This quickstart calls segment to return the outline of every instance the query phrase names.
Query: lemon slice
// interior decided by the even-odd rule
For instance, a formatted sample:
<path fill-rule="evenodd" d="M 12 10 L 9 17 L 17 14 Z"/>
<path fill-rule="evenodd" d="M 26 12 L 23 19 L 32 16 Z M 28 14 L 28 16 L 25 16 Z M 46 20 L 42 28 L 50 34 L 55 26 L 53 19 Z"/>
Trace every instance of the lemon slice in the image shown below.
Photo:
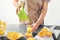
<path fill-rule="evenodd" d="M 52 32 L 49 32 L 49 30 L 46 34 L 47 37 L 51 37 L 52 36 Z"/>
<path fill-rule="evenodd" d="M 25 35 L 27 38 L 32 37 L 32 33 L 25 33 Z"/>
<path fill-rule="evenodd" d="M 23 35 L 21 33 L 15 32 L 10 32 L 7 34 L 7 38 L 10 39 L 18 39 L 22 37 Z"/>
<path fill-rule="evenodd" d="M 36 40 L 32 37 L 28 38 L 26 39 L 28 40 Z"/>
<path fill-rule="evenodd" d="M 3 30 L 0 29 L 0 35 L 4 35 L 5 34 Z"/>
<path fill-rule="evenodd" d="M 42 37 L 47 36 L 49 37 L 52 36 L 52 32 L 48 29 L 50 28 L 45 27 L 43 28 L 42 29 L 38 34 L 38 35 Z"/>
<path fill-rule="evenodd" d="M 2 22 L 0 19 L 0 24 L 1 26 Z"/>
<path fill-rule="evenodd" d="M 0 29 L 4 30 L 5 32 L 6 28 L 6 22 L 4 20 L 4 23 L 1 19 L 0 22 Z"/>
<path fill-rule="evenodd" d="M 39 31 L 38 36 L 43 37 L 45 36 L 45 33 L 44 32 L 40 32 Z"/>

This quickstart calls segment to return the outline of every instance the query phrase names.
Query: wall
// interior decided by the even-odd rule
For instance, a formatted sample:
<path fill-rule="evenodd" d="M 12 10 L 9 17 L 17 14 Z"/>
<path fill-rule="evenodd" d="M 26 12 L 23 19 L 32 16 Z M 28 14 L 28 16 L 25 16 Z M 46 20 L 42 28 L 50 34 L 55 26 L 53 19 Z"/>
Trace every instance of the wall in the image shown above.
<path fill-rule="evenodd" d="M 45 24 L 52 25 L 60 25 L 60 7 L 59 3 L 60 5 L 60 0 L 51 0 L 48 5 L 48 10 L 47 14 L 45 18 Z"/>
<path fill-rule="evenodd" d="M 15 8 L 12 3 L 13 0 L 0 0 L 0 20 L 4 20 L 9 24 L 19 24 L 19 20 L 18 17 L 15 12 Z M 60 25 L 60 7 L 59 3 L 60 5 L 60 0 L 52 0 L 49 2 L 47 14 L 45 18 L 44 23 L 48 25 Z"/>
<path fill-rule="evenodd" d="M 0 0 L 0 20 L 6 21 L 8 25 L 9 24 L 19 24 L 19 20 L 17 14 L 16 16 L 15 8 L 13 4 L 13 0 Z"/>

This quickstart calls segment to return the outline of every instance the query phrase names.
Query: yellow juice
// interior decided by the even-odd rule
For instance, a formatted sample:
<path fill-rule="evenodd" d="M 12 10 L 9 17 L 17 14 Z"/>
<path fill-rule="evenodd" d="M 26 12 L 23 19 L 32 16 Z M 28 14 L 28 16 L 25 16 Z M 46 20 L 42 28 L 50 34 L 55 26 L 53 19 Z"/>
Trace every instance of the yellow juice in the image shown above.
<path fill-rule="evenodd" d="M 27 32 L 30 33 L 32 32 L 32 27 L 30 26 L 27 27 Z"/>

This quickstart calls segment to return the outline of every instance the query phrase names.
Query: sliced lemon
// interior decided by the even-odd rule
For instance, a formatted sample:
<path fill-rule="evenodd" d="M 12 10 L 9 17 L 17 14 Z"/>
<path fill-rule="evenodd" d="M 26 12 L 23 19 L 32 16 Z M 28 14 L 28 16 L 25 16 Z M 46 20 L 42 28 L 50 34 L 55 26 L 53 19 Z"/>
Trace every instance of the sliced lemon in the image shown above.
<path fill-rule="evenodd" d="M 3 30 L 0 29 L 0 35 L 4 35 L 5 34 Z"/>
<path fill-rule="evenodd" d="M 32 33 L 26 33 L 25 35 L 27 38 L 32 37 Z"/>
<path fill-rule="evenodd" d="M 7 38 L 10 39 L 18 39 L 23 36 L 21 33 L 15 32 L 10 32 L 7 34 Z"/>
<path fill-rule="evenodd" d="M 35 38 L 31 37 L 29 38 L 26 39 L 28 40 L 35 40 Z"/>

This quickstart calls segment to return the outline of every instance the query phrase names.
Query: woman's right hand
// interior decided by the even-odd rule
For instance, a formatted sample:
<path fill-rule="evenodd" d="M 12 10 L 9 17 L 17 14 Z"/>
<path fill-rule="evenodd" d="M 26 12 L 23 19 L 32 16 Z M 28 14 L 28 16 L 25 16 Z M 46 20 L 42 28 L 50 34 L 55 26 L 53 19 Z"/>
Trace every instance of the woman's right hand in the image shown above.
<path fill-rule="evenodd" d="M 16 8 L 16 13 L 17 15 L 19 10 L 20 12 L 20 6 L 21 6 L 18 1 L 19 0 L 14 0 L 13 3 L 13 4 Z"/>
<path fill-rule="evenodd" d="M 16 8 L 16 14 L 18 14 L 18 8 Z"/>
<path fill-rule="evenodd" d="M 16 11 L 17 15 L 19 10 L 20 12 L 20 7 L 22 6 L 18 5 L 16 8 Z"/>

